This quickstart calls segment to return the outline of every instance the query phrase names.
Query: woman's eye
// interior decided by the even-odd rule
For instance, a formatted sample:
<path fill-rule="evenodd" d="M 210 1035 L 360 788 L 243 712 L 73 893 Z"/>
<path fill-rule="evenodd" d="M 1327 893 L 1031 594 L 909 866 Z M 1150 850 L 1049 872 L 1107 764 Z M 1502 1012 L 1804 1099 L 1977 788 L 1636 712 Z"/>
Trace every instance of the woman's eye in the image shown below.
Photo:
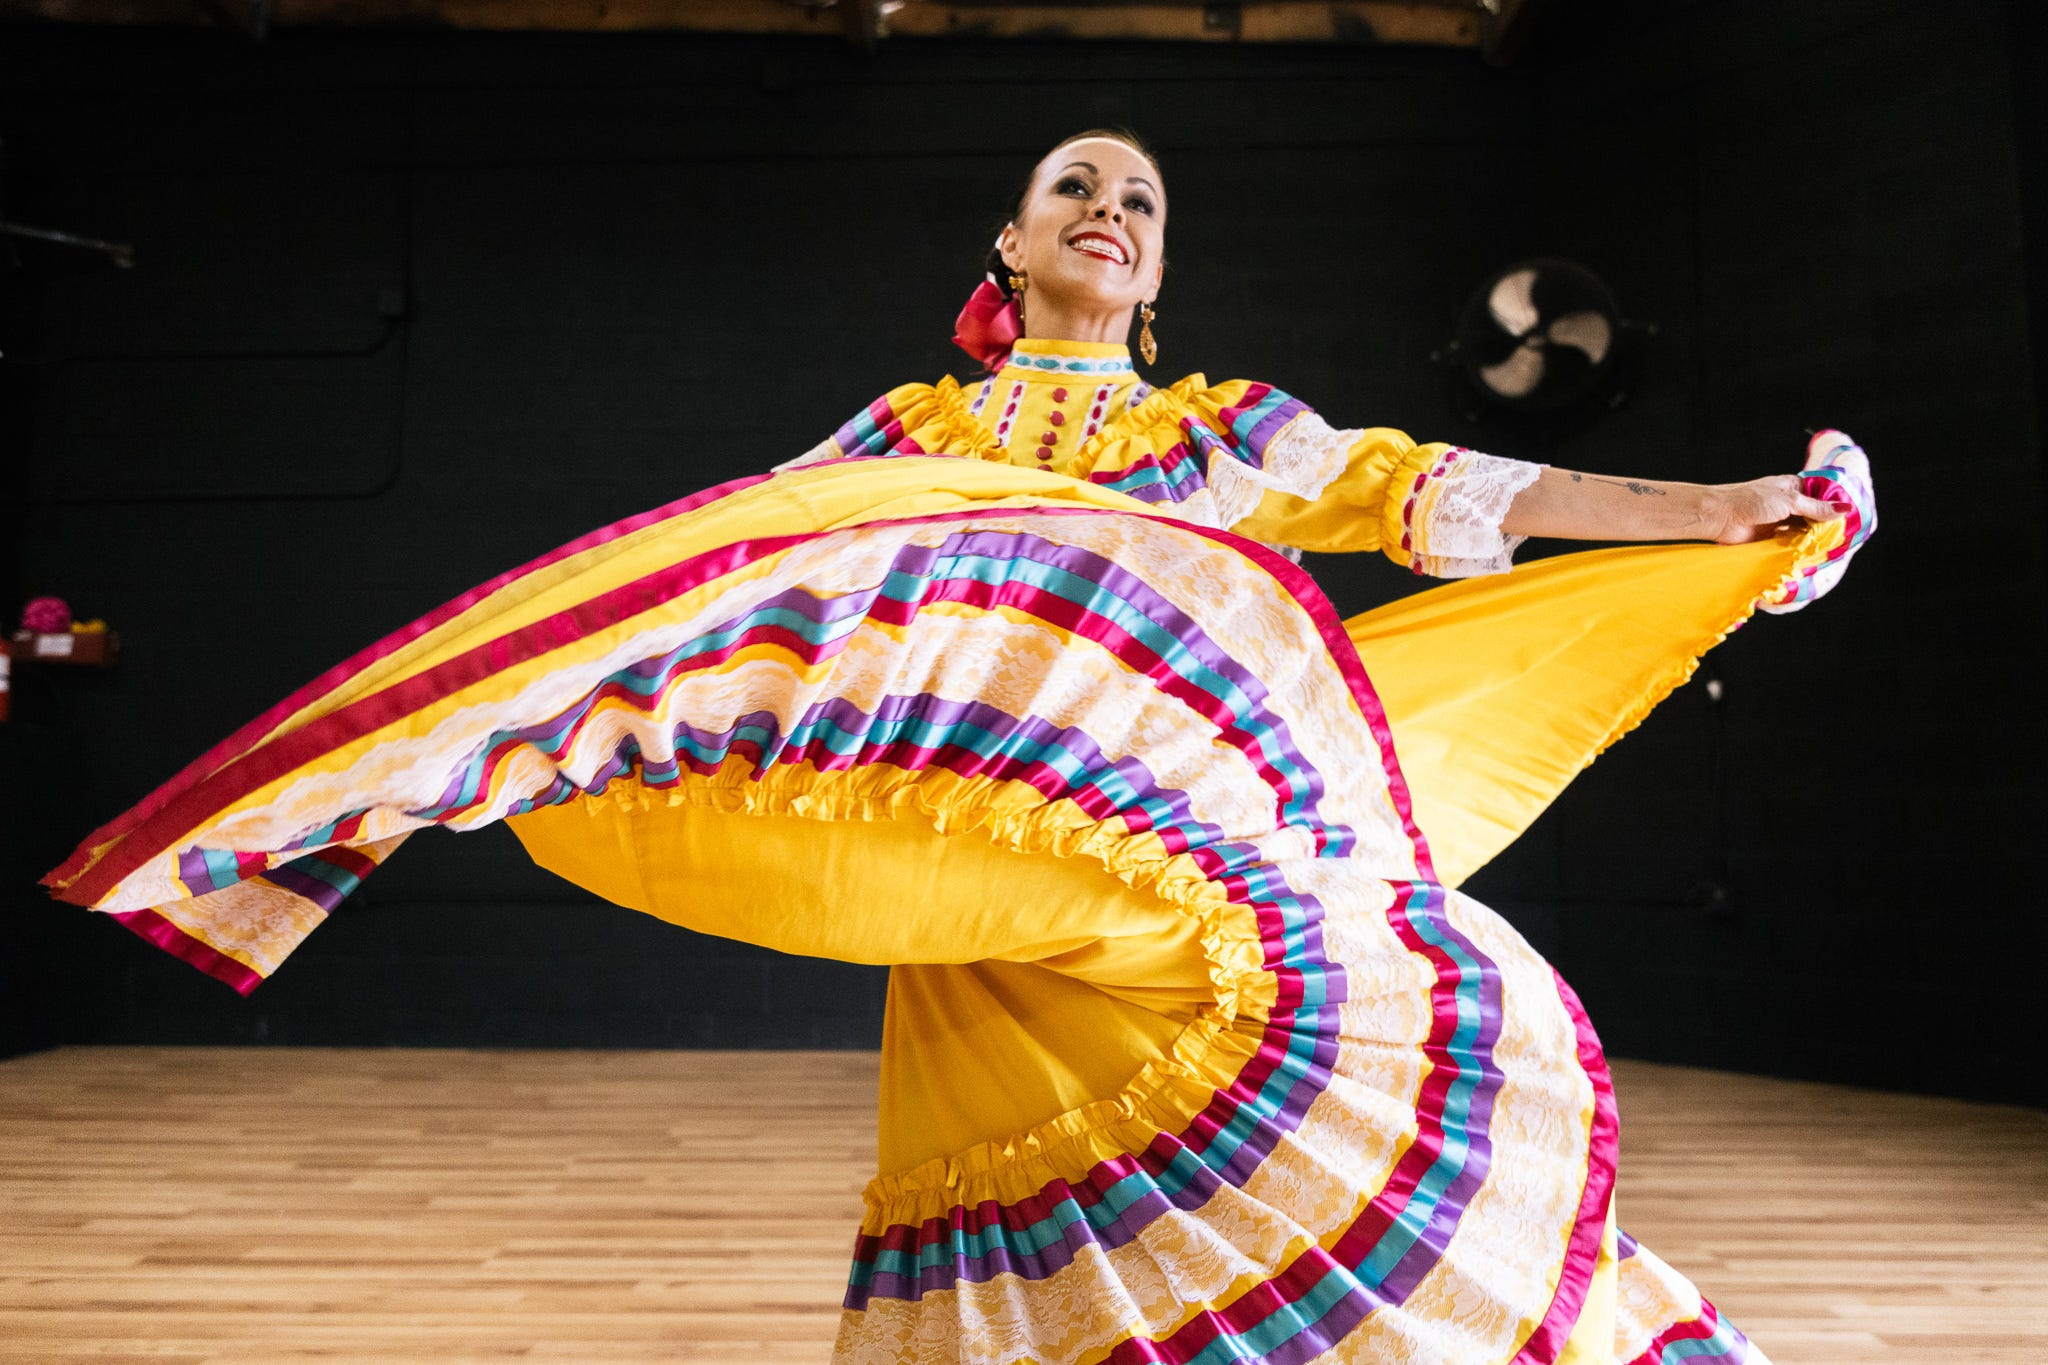
<path fill-rule="evenodd" d="M 1085 196 L 1094 193 L 1089 182 L 1078 176 L 1068 176 L 1060 179 L 1054 186 L 1055 192 L 1059 194 L 1078 193 Z M 1151 215 L 1154 209 L 1149 199 L 1142 195 L 1134 195 L 1125 200 L 1125 206 L 1131 210 Z"/>

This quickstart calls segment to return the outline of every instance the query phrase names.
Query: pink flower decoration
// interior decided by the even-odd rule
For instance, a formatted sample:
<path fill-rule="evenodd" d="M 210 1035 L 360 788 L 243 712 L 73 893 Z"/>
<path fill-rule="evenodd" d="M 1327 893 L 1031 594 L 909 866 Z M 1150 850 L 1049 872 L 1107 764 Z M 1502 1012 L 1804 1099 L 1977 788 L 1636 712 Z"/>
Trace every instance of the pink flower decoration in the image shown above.
<path fill-rule="evenodd" d="M 24 607 L 21 619 L 22 629 L 40 633 L 56 633 L 69 631 L 73 618 L 71 610 L 65 600 L 52 596 L 45 596 L 30 600 Z"/>

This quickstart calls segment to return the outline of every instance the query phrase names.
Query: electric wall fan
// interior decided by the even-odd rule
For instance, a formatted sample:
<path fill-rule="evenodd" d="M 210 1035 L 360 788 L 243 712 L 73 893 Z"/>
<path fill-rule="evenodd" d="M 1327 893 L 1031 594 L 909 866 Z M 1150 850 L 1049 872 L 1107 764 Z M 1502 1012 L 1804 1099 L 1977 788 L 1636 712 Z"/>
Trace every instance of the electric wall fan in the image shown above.
<path fill-rule="evenodd" d="M 1610 290 L 1592 271 L 1568 261 L 1542 257 L 1512 264 L 1483 282 L 1462 311 L 1455 339 L 1436 358 L 1455 364 L 1486 404 L 1527 413 L 1552 413 L 1611 387 L 1624 334 L 1629 329 Z M 1619 405 L 1619 392 L 1609 392 L 1607 406 Z"/>

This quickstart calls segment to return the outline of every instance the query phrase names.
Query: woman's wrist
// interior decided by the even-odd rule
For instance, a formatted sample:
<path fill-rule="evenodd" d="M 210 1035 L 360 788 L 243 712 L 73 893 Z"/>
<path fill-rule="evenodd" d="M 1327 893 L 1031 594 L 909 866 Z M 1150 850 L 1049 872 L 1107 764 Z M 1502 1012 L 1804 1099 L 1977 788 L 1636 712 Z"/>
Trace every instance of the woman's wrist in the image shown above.
<path fill-rule="evenodd" d="M 1683 485 L 1688 491 L 1689 515 L 1683 527 L 1674 531 L 1671 538 L 1717 540 L 1728 518 L 1730 506 L 1727 486 L 1715 484 L 1698 485 Z"/>
<path fill-rule="evenodd" d="M 1729 516 L 1735 507 L 1733 492 L 1737 486 L 1726 483 L 1704 483 L 1700 488 L 1700 509 L 1698 513 L 1698 530 L 1692 533 L 1702 540 L 1718 540 L 1729 525 Z"/>

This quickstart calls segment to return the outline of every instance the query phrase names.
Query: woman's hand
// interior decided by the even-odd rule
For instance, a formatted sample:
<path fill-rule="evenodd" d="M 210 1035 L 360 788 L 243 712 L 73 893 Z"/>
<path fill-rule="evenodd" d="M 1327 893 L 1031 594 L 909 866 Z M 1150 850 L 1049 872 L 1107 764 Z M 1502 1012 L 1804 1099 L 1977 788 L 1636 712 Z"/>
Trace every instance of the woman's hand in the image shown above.
<path fill-rule="evenodd" d="M 1842 517 L 1844 509 L 1801 493 L 1801 475 L 1776 475 L 1741 483 L 1709 486 L 1701 510 L 1706 538 L 1724 544 L 1739 544 L 1766 538 L 1801 521 L 1826 521 Z M 1810 455 L 1807 467 L 1814 468 L 1816 456 Z"/>

